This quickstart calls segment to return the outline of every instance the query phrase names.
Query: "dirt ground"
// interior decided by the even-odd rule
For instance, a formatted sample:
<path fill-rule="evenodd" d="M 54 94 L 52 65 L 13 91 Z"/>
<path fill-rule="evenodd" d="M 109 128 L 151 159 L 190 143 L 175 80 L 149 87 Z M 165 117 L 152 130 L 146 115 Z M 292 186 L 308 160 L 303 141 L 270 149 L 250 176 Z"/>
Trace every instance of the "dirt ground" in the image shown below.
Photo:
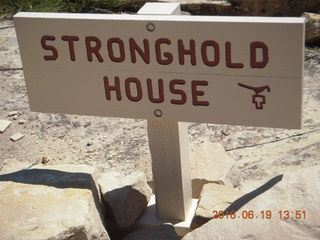
<path fill-rule="evenodd" d="M 120 171 L 131 171 L 140 170 L 146 173 L 148 180 L 152 179 L 151 160 L 148 144 L 146 124 L 146 120 L 125 119 L 57 114 L 36 113 L 29 110 L 27 93 L 22 70 L 14 68 L 22 68 L 14 27 L 12 21 L 1 21 L 0 26 L 0 120 L 11 120 L 12 124 L 4 133 L 0 134 L 0 174 L 13 168 L 18 169 L 24 168 L 36 163 L 41 163 L 44 158 L 48 158 L 48 164 L 73 163 L 77 164 L 82 163 L 94 166 L 103 171 L 115 170 Z M 189 130 L 189 137 L 192 149 L 203 141 L 219 142 L 224 146 L 229 155 L 235 159 L 240 170 L 243 186 L 253 181 L 262 181 L 290 170 L 307 166 L 319 165 L 320 159 L 320 50 L 316 48 L 305 48 L 305 64 L 303 110 L 303 128 L 299 130 L 293 130 L 219 125 L 190 123 Z M 16 142 L 11 141 L 10 137 L 17 133 L 21 133 L 25 136 Z M 18 113 L 8 116 L 11 111 L 18 111 Z"/>

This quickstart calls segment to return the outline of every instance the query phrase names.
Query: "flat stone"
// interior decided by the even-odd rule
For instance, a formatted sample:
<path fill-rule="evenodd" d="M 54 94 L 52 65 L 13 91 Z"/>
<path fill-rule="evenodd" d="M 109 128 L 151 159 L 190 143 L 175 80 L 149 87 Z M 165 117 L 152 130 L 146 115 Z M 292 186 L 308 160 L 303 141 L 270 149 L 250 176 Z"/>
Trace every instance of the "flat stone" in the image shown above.
<path fill-rule="evenodd" d="M 26 123 L 26 120 L 22 119 L 21 118 L 18 122 L 18 124 L 22 125 Z"/>
<path fill-rule="evenodd" d="M 180 239 L 176 232 L 175 231 L 173 226 L 169 224 L 165 224 L 161 225 L 145 228 L 134 232 L 127 235 L 123 240 L 178 240 Z"/>
<path fill-rule="evenodd" d="M 215 214 L 212 212 L 217 211 L 215 212 L 223 211 L 229 207 L 232 202 L 244 195 L 243 191 L 236 190 L 232 187 L 224 185 L 220 185 L 212 183 L 208 183 L 210 184 L 205 184 L 201 192 L 199 201 L 194 218 L 192 224 L 192 228 L 196 228 L 202 225 L 210 220 Z"/>
<path fill-rule="evenodd" d="M 8 174 L 0 175 L 0 223 L 0 233 L 1 239 L 19 239 L 32 240 L 36 239 L 49 240 L 73 239 L 102 240 L 108 240 L 109 238 L 105 229 L 99 201 L 98 191 L 94 181 L 95 168 L 85 165 L 70 165 L 44 166 L 35 166 L 34 168 L 20 171 Z"/>
<path fill-rule="evenodd" d="M 191 155 L 191 170 L 192 184 L 193 198 L 199 198 L 201 190 L 204 184 L 211 183 L 221 184 L 226 185 L 240 185 L 240 174 L 235 165 L 235 160 L 228 156 L 225 151 L 222 145 L 218 143 L 206 142 L 200 143 L 202 144 L 192 146 Z M 231 170 L 233 173 L 231 176 L 229 173 Z M 230 175 L 233 179 L 231 180 Z"/>
<path fill-rule="evenodd" d="M 13 135 L 9 138 L 14 142 L 15 142 L 23 138 L 25 135 L 21 134 L 22 133 L 18 133 Z"/>
<path fill-rule="evenodd" d="M 12 111 L 8 113 L 8 115 L 9 117 L 14 116 L 19 114 L 19 112 L 17 111 Z"/>
<path fill-rule="evenodd" d="M 320 207 L 319 203 L 320 195 L 320 189 L 318 184 L 320 181 L 320 165 L 309 167 L 284 174 L 281 181 L 277 180 L 275 184 L 269 185 L 275 178 L 253 192 L 247 194 L 241 198 L 241 201 L 237 200 L 237 205 L 238 209 L 234 218 L 228 217 L 213 219 L 201 227 L 186 235 L 182 240 L 215 239 L 288 239 L 299 240 L 304 239 L 313 240 L 320 239 Z M 281 176 L 275 177 L 281 180 Z"/>
<path fill-rule="evenodd" d="M 11 125 L 12 121 L 6 120 L 0 120 L 0 133 L 4 133 L 9 126 Z"/>
<path fill-rule="evenodd" d="M 4 159 L 1 167 L 0 168 L 0 174 L 10 173 L 22 170 L 27 168 L 32 165 L 32 163 L 27 161 L 20 161 L 14 158 L 10 158 L 8 159 Z"/>
<path fill-rule="evenodd" d="M 100 175 L 98 182 L 101 191 L 104 204 L 106 208 L 106 213 L 111 221 L 116 223 L 116 226 L 111 226 L 117 229 L 125 229 L 131 227 L 143 212 L 147 206 L 149 201 L 152 194 L 152 189 L 148 186 L 146 177 L 143 172 L 138 171 L 130 173 L 110 172 L 106 173 Z"/>

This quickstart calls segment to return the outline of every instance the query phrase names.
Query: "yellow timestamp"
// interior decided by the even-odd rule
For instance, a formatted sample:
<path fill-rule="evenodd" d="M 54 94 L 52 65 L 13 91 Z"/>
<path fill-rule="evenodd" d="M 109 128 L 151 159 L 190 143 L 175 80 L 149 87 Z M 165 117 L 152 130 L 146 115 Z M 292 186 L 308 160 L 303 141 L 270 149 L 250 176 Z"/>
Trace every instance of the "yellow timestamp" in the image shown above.
<path fill-rule="evenodd" d="M 268 210 L 263 210 L 259 212 L 251 210 L 244 210 L 242 211 L 213 211 L 213 215 L 212 219 L 269 219 L 273 218 L 288 219 L 306 219 L 307 215 L 306 211 L 304 210 L 291 210 L 293 211 L 287 210 L 274 211 Z"/>

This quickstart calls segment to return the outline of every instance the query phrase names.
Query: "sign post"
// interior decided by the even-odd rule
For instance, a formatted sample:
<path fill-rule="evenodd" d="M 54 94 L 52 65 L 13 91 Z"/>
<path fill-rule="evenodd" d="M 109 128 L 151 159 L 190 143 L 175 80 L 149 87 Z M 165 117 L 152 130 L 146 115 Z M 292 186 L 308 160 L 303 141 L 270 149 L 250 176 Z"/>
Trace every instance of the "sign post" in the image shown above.
<path fill-rule="evenodd" d="M 157 216 L 163 219 L 182 220 L 186 220 L 192 204 L 191 171 L 189 161 L 189 146 L 188 129 L 187 124 L 175 121 L 148 120 L 148 130 L 149 146 L 152 158 L 152 166 L 153 176 L 156 186 L 156 200 Z M 180 15 L 180 4 L 176 3 L 147 3 L 139 10 L 138 14 Z M 154 115 L 160 118 L 163 114 L 161 109 L 154 109 Z M 154 25 L 153 31 L 156 31 L 156 25 L 149 23 Z"/>

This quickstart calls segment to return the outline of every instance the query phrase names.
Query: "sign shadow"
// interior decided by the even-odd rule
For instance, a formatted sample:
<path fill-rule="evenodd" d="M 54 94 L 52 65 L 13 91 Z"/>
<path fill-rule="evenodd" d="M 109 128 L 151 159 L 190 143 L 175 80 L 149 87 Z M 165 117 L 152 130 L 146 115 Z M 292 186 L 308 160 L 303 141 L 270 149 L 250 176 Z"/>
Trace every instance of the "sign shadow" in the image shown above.
<path fill-rule="evenodd" d="M 236 200 L 227 208 L 223 212 L 218 215 L 217 215 L 212 218 L 219 218 L 219 216 L 223 216 L 228 215 L 233 212 L 235 213 L 237 211 L 253 199 L 262 194 L 273 187 L 274 186 L 283 179 L 283 174 L 282 174 L 273 178 L 258 188 L 241 197 Z"/>

